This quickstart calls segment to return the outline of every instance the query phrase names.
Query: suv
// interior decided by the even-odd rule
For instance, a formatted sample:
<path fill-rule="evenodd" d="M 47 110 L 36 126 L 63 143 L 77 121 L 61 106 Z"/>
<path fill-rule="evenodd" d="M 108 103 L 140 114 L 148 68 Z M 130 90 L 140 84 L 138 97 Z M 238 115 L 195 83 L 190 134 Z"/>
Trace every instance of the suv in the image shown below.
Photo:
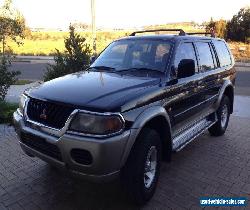
<path fill-rule="evenodd" d="M 120 175 L 121 180 L 129 196 L 138 204 L 143 204 L 151 198 L 155 191 L 160 172 L 161 160 L 170 161 L 172 152 L 179 151 L 207 129 L 213 137 L 225 134 L 230 115 L 233 111 L 234 95 L 234 87 L 236 75 L 233 56 L 224 40 L 208 36 L 195 36 L 195 34 L 189 34 L 180 29 L 176 30 L 166 29 L 161 30 L 140 31 L 132 33 L 129 37 L 122 38 L 111 43 L 93 62 L 87 70 L 68 75 L 46 82 L 39 86 L 25 91 L 20 100 L 20 107 L 14 114 L 14 123 L 16 131 L 20 139 L 20 144 L 24 152 L 30 156 L 36 156 L 49 163 L 69 171 L 74 175 L 80 176 L 93 181 L 105 181 L 110 180 Z M 179 31 L 176 35 L 155 35 L 139 36 L 135 34 L 155 31 Z"/>

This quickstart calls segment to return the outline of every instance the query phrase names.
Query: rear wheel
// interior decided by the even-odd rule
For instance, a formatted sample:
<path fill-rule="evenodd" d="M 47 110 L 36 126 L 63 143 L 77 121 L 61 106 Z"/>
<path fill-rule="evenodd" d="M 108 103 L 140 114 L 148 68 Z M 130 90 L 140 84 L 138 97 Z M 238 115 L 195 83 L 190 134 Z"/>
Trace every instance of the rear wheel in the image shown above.
<path fill-rule="evenodd" d="M 161 143 L 159 134 L 153 129 L 145 128 L 141 133 L 135 144 L 133 148 L 126 164 L 122 171 L 122 182 L 125 189 L 130 199 L 135 203 L 141 205 L 147 202 L 153 195 L 155 191 L 159 176 L 160 171 L 161 155 Z"/>
<path fill-rule="evenodd" d="M 218 109 L 217 112 L 218 121 L 210 128 L 209 129 L 210 134 L 213 136 L 220 136 L 224 134 L 227 128 L 230 116 L 230 101 L 228 97 L 226 96 L 224 96 Z"/>

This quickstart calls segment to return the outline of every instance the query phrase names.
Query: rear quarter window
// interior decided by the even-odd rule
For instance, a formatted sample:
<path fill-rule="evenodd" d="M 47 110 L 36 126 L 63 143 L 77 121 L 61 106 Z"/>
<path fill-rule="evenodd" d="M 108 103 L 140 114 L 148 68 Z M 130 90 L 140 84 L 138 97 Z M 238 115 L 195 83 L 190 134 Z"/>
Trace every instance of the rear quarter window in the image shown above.
<path fill-rule="evenodd" d="M 220 66 L 223 67 L 229 65 L 233 64 L 232 63 L 231 56 L 227 47 L 224 41 L 221 41 L 217 40 L 219 41 L 214 41 L 213 43 L 217 52 L 218 57 L 220 62 Z"/>

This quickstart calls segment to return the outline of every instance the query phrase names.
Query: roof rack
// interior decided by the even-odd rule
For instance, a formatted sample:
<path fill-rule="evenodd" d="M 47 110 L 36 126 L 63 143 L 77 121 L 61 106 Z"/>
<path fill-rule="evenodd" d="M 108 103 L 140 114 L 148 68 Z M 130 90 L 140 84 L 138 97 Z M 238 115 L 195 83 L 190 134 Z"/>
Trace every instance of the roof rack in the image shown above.
<path fill-rule="evenodd" d="M 188 35 L 206 35 L 204 36 L 209 35 L 212 37 L 215 37 L 215 34 L 213 32 L 209 33 L 205 32 L 193 32 L 191 33 L 185 33 Z"/>
<path fill-rule="evenodd" d="M 187 34 L 183 31 L 185 30 L 179 29 L 154 29 L 152 30 L 148 30 L 140 31 L 136 31 L 130 34 L 130 36 L 134 36 L 139 33 L 152 32 L 167 31 L 178 31 L 180 36 L 184 36 Z"/>

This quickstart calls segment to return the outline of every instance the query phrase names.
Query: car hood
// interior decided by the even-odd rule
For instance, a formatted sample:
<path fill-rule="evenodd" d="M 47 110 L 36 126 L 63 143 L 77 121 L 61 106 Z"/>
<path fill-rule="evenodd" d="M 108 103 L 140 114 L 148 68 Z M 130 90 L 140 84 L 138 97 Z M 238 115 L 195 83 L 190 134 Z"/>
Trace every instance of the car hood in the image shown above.
<path fill-rule="evenodd" d="M 27 91 L 26 94 L 33 98 L 71 105 L 76 107 L 94 111 L 124 111 L 125 107 L 128 109 L 134 108 L 131 102 L 140 96 L 141 96 L 151 88 L 155 87 L 160 81 L 159 77 L 139 76 L 123 75 L 115 73 L 103 72 L 80 72 L 64 76 L 44 83 Z M 131 104 L 129 107 L 128 104 Z"/>

